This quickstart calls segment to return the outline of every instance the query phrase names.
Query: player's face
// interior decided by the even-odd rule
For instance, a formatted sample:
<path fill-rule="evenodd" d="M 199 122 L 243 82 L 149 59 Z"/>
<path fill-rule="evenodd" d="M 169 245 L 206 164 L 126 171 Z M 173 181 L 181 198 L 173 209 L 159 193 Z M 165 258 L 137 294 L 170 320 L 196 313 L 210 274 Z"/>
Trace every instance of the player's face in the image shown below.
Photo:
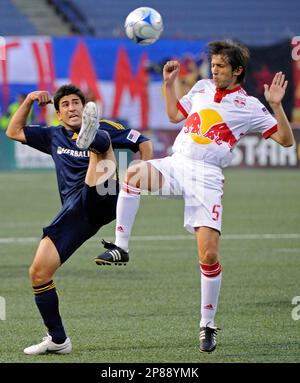
<path fill-rule="evenodd" d="M 73 94 L 62 97 L 59 102 L 59 110 L 57 113 L 58 118 L 67 129 L 80 129 L 81 125 L 82 117 L 83 105 L 81 100 L 76 94 Z"/>
<path fill-rule="evenodd" d="M 211 62 L 211 69 L 214 82 L 217 88 L 226 89 L 230 89 L 234 88 L 237 84 L 237 74 L 240 74 L 239 71 L 233 71 L 230 63 L 227 56 L 223 55 L 213 55 Z"/>

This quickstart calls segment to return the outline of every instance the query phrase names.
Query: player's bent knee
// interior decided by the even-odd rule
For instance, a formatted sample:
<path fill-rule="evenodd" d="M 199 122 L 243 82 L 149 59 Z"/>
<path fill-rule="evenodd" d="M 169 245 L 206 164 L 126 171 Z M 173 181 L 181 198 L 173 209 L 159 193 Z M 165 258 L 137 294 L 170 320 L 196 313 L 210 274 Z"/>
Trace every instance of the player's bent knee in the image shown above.
<path fill-rule="evenodd" d="M 147 179 L 147 165 L 145 161 L 140 161 L 139 163 L 132 165 L 130 165 L 126 172 L 125 181 L 127 183 L 131 186 L 136 187 L 140 187 L 140 185 L 143 179 Z"/>
<path fill-rule="evenodd" d="M 44 284 L 48 282 L 52 279 L 53 273 L 49 272 L 51 271 L 41 269 L 40 267 L 36 267 L 35 265 L 31 265 L 31 266 L 29 269 L 29 276 L 31 281 L 34 286 L 36 286 Z"/>
<path fill-rule="evenodd" d="M 206 250 L 200 254 L 200 262 L 204 264 L 211 265 L 215 264 L 218 260 L 218 252 L 214 250 L 210 249 Z"/>
<path fill-rule="evenodd" d="M 155 191 L 162 187 L 163 181 L 163 177 L 161 173 L 153 166 L 147 161 L 140 161 L 140 162 L 129 167 L 126 173 L 125 182 L 131 186 L 139 188 L 142 190 Z"/>
<path fill-rule="evenodd" d="M 111 141 L 109 133 L 103 130 L 98 130 L 93 142 L 91 146 L 96 152 L 100 153 L 104 153 L 108 151 L 110 147 L 111 143 Z"/>

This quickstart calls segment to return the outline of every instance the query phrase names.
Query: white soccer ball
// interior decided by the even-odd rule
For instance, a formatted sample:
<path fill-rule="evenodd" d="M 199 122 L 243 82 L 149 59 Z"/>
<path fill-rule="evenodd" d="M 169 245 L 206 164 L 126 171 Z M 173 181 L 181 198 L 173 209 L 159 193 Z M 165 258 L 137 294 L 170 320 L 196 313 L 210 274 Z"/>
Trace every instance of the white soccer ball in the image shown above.
<path fill-rule="evenodd" d="M 148 7 L 141 7 L 132 11 L 127 17 L 124 24 L 126 34 L 131 41 L 140 45 L 148 45 L 152 44 L 158 40 L 160 36 L 163 31 L 163 21 L 161 16 L 159 12 L 152 8 Z"/>

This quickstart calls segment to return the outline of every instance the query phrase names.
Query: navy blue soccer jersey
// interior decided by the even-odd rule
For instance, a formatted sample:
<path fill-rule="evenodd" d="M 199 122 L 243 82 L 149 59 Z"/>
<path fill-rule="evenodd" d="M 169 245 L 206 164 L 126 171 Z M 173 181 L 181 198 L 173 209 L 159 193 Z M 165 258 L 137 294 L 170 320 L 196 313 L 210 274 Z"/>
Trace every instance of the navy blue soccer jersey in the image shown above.
<path fill-rule="evenodd" d="M 46 127 L 41 125 L 30 125 L 24 127 L 24 132 L 26 139 L 26 144 L 44 153 L 51 155 L 55 164 L 58 186 L 62 204 L 77 190 L 83 187 L 86 174 L 89 162 L 89 150 L 79 150 L 76 145 L 77 131 L 66 130 L 62 125 Z M 149 139 L 142 135 L 138 131 L 125 128 L 122 124 L 107 120 L 100 120 L 100 127 L 98 128 L 109 132 L 113 149 L 129 149 L 134 152 L 139 151 L 139 144 Z"/>

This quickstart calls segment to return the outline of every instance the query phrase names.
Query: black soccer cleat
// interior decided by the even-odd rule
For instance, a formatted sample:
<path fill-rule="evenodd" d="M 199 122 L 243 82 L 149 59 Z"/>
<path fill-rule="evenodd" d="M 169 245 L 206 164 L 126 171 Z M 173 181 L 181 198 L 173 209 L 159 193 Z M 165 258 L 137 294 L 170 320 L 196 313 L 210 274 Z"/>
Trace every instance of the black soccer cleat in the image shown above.
<path fill-rule="evenodd" d="M 200 351 L 203 352 L 211 352 L 215 350 L 216 346 L 216 337 L 218 328 L 202 327 L 200 327 L 199 339 L 200 343 Z"/>
<path fill-rule="evenodd" d="M 103 253 L 99 255 L 95 258 L 95 261 L 97 265 L 110 265 L 114 264 L 117 265 L 125 265 L 127 264 L 129 260 L 129 256 L 128 252 L 125 251 L 111 242 L 107 242 L 104 240 L 102 240 L 102 244 L 104 245 L 104 248 L 109 249 Z"/>

